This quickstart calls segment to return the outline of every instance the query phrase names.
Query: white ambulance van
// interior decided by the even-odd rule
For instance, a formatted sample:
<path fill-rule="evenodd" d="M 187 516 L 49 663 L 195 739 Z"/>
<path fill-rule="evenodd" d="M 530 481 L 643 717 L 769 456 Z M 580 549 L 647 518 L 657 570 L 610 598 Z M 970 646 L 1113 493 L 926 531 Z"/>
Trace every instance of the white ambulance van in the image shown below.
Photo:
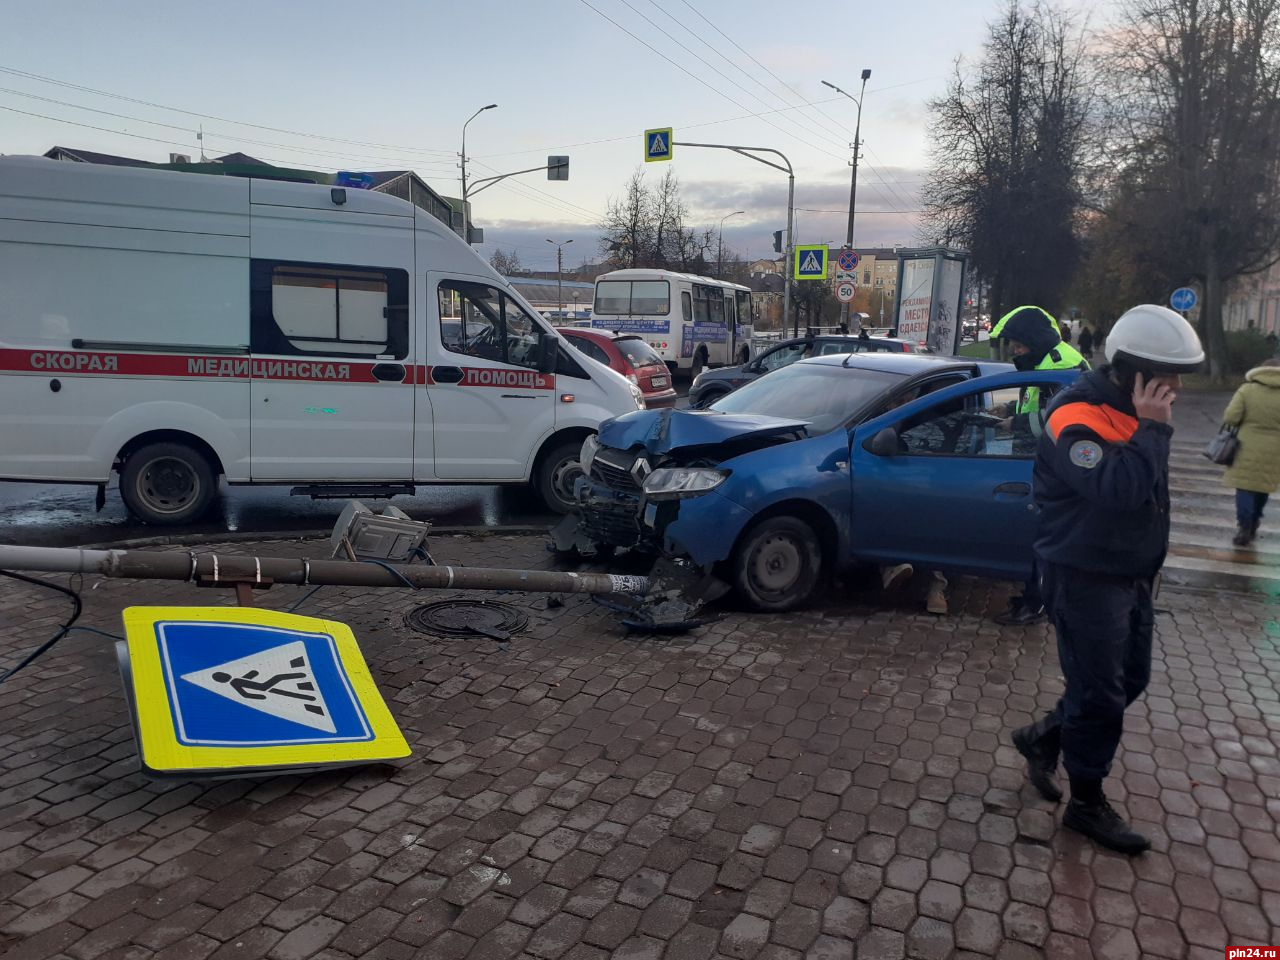
<path fill-rule="evenodd" d="M 99 485 L 99 499 L 114 469 L 125 504 L 139 519 L 158 524 L 185 524 L 207 508 L 223 475 L 230 484 L 292 484 L 296 493 L 318 496 L 388 496 L 431 483 L 532 482 L 552 509 L 567 509 L 582 442 L 603 420 L 644 406 L 638 390 L 623 377 L 576 352 L 448 226 L 405 200 L 357 189 L 11 157 L 0 159 L 0 479 Z"/>

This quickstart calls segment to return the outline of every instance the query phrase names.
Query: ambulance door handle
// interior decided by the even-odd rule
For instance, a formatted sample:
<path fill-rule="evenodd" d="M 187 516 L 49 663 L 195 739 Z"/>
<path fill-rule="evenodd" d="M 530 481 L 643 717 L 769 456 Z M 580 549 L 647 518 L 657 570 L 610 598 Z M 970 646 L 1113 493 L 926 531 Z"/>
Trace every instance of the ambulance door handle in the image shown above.
<path fill-rule="evenodd" d="M 462 369 L 454 366 L 436 366 L 431 369 L 431 380 L 436 383 L 449 384 L 456 384 L 462 381 L 464 375 Z"/>
<path fill-rule="evenodd" d="M 372 367 L 372 375 L 376 380 L 386 382 L 401 382 L 405 379 L 406 373 L 405 367 L 401 364 L 395 363 L 378 363 Z"/>

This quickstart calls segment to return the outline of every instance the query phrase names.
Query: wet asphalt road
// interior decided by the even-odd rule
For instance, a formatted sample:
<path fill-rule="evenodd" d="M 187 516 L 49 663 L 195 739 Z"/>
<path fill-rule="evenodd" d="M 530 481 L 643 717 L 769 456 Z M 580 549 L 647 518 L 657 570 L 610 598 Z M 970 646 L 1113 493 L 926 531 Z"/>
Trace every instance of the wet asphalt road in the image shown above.
<path fill-rule="evenodd" d="M 224 484 L 210 511 L 199 523 L 180 527 L 156 527 L 139 523 L 127 514 L 113 480 L 102 512 L 95 512 L 95 487 L 0 482 L 0 543 L 45 546 L 76 546 L 168 535 L 301 531 L 332 528 L 347 500 L 316 500 L 288 495 L 289 487 L 230 487 Z M 550 526 L 556 519 L 530 490 L 516 486 L 479 485 L 419 487 L 417 496 L 363 501 L 374 511 L 389 501 L 415 519 L 427 519 L 439 526 Z"/>

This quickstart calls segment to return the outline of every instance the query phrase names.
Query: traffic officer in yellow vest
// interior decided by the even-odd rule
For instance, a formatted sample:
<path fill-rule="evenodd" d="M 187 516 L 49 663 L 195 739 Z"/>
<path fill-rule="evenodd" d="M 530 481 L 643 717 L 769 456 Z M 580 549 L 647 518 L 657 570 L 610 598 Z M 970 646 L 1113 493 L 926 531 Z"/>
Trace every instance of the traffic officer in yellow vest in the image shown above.
<path fill-rule="evenodd" d="M 1037 306 L 1019 306 L 1002 317 L 993 330 L 992 337 L 1005 340 L 1009 345 L 1015 366 L 1021 371 L 1074 369 L 1089 370 L 1089 364 L 1075 348 L 1062 340 L 1056 320 L 1045 310 Z M 1046 617 L 1035 567 L 1024 586 L 1022 595 L 1012 599 L 1008 610 L 995 619 L 1000 624 L 1025 625 L 1040 622 Z M 1037 439 L 1043 428 L 1043 414 L 1039 387 L 1029 387 L 1022 391 L 1017 402 L 1000 414 L 1013 419 L 1011 425 L 1015 432 L 1028 432 Z"/>
<path fill-rule="evenodd" d="M 1056 632 L 1065 690 L 1051 713 L 1012 733 L 1013 744 L 1026 760 L 1029 781 L 1047 801 L 1061 800 L 1056 771 L 1060 756 L 1069 776 L 1071 796 L 1062 824 L 1114 850 L 1133 855 L 1150 846 L 1107 802 L 1102 788 L 1122 736 L 1125 709 L 1147 688 L 1152 666 L 1154 580 L 1167 556 L 1170 528 L 1169 466 L 1172 408 L 1183 374 L 1196 370 L 1205 356 L 1192 325 L 1167 307 L 1147 304 L 1128 310 L 1116 323 L 1106 341 L 1106 367 L 1085 374 L 1053 399 L 1037 452 L 1032 486 L 1040 517 L 1034 545 L 1045 598 Z"/>

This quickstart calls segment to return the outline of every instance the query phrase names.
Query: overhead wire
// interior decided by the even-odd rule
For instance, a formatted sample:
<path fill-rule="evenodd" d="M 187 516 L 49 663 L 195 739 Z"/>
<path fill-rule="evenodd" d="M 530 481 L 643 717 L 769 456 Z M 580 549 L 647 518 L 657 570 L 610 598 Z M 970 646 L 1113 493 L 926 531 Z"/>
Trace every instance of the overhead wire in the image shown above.
<path fill-rule="evenodd" d="M 584 5 L 673 66 L 719 96 L 729 101 L 739 108 L 750 112 L 750 108 L 665 54 L 597 7 L 589 0 L 578 0 Z M 751 112 L 751 116 L 759 118 L 782 133 L 834 159 L 844 159 L 830 151 L 782 128 L 759 112 Z"/>
<path fill-rule="evenodd" d="M 456 151 L 406 147 L 400 145 L 345 139 L 232 119 L 211 114 L 207 114 L 115 93 L 1 65 L 0 72 L 132 103 L 196 117 L 300 137 L 381 149 L 408 150 L 415 152 L 441 154 L 451 158 Z"/>
<path fill-rule="evenodd" d="M 398 157 L 374 157 L 312 148 L 246 138 L 234 134 L 218 131 L 201 131 L 203 137 L 213 136 L 217 139 L 281 149 L 292 152 L 373 162 L 428 167 L 447 167 L 446 161 L 436 160 L 424 161 Z M 6 87 L 0 87 L 0 93 L 15 95 L 53 104 L 103 115 L 132 122 L 142 123 L 192 133 L 198 132 L 190 127 L 118 113 L 72 102 L 50 98 Z"/>
<path fill-rule="evenodd" d="M 727 82 L 767 107 L 773 106 L 759 96 L 744 89 L 737 82 L 717 68 L 704 57 L 697 53 L 672 34 L 661 27 L 650 18 L 638 10 L 627 0 L 619 0 L 627 7 L 696 60 Z M 814 135 L 827 140 L 839 147 L 845 146 L 841 141 L 833 137 L 825 130 L 812 130 L 802 125 L 795 119 L 791 117 L 782 117 L 789 123 L 793 124 L 807 134 Z M 649 0 L 650 4 L 676 23 L 680 27 L 691 34 L 695 35 L 684 22 L 675 17 L 659 5 L 653 0 Z M 710 48 L 733 66 L 737 66 L 708 44 Z M 758 83 L 740 67 L 736 68 L 749 79 Z M 780 100 L 775 94 L 770 94 Z M 766 92 L 770 92 L 766 86 Z"/>

